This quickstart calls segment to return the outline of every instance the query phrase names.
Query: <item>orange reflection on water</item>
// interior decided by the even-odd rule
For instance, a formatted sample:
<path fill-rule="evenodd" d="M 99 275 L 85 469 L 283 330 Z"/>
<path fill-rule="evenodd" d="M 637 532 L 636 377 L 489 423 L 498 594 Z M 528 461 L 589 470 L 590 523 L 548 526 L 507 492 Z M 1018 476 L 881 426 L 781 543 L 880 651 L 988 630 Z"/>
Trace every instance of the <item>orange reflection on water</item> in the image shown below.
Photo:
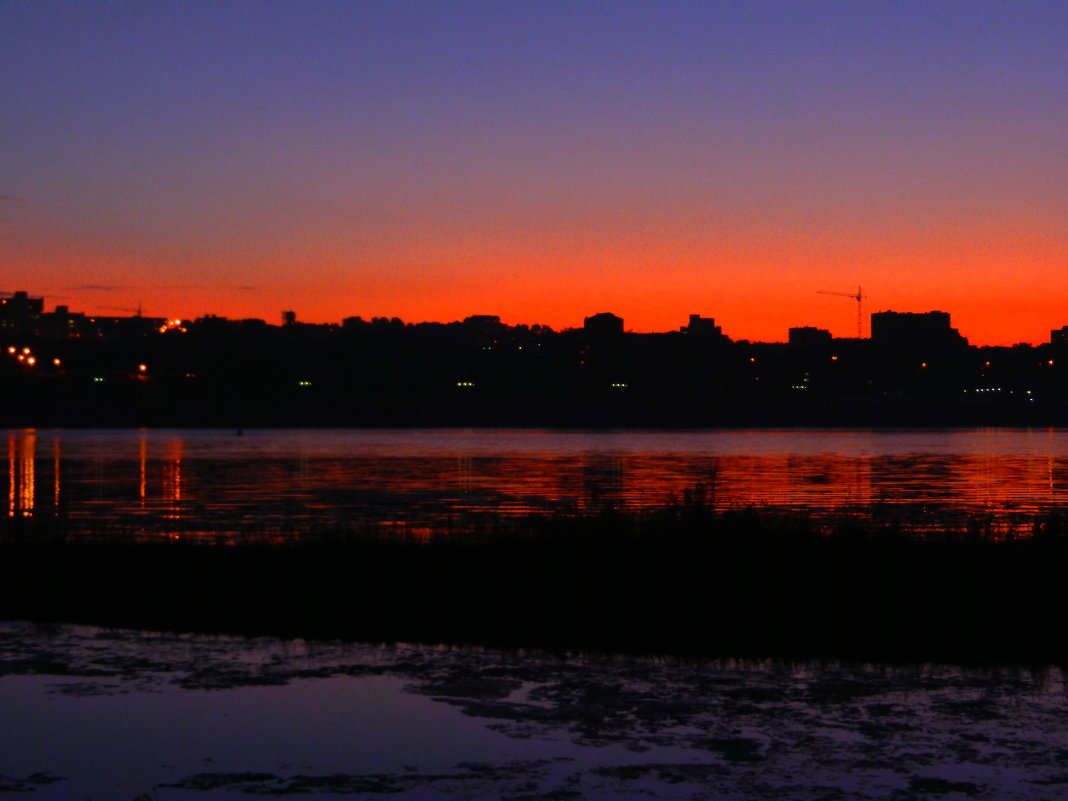
<path fill-rule="evenodd" d="M 62 450 L 61 441 L 58 437 L 53 440 L 52 446 L 53 454 L 53 508 L 58 510 L 60 506 L 61 494 L 61 472 Z"/>
<path fill-rule="evenodd" d="M 1024 526 L 1026 516 L 1052 509 L 1068 511 L 1068 435 L 978 431 L 965 434 L 861 432 L 720 432 L 692 434 L 574 435 L 537 432 L 499 435 L 504 443 L 478 433 L 475 448 L 454 433 L 265 433 L 235 441 L 215 434 L 144 431 L 113 435 L 9 431 L 8 517 L 58 514 L 62 495 L 64 519 L 88 526 L 116 525 L 118 529 L 185 537 L 199 533 L 300 532 L 366 524 L 416 537 L 428 525 L 463 519 L 465 514 L 514 516 L 545 511 L 597 511 L 606 507 L 635 510 L 690 496 L 721 510 L 752 506 L 903 522 L 924 527 L 953 524 L 967 516 L 1002 516 Z M 35 447 L 52 441 L 52 457 L 33 465 Z M 52 492 L 34 498 L 34 480 L 47 488 L 52 478 Z M 378 439 L 384 444 L 371 449 L 365 441 Z"/>
<path fill-rule="evenodd" d="M 504 457 L 463 456 L 444 459 L 323 460 L 313 477 L 304 475 L 300 488 L 305 495 L 329 497 L 333 503 L 344 503 L 346 491 L 370 497 L 398 496 L 432 500 L 453 511 L 523 514 L 563 506 L 570 509 L 593 511 L 607 506 L 634 509 L 660 504 L 696 489 L 716 508 L 764 507 L 840 514 L 918 516 L 937 513 L 1034 514 L 1053 506 L 1068 505 L 1068 497 L 1057 491 L 1056 477 L 1068 469 L 1068 456 L 1054 459 L 1017 454 L 935 453 L 856 455 L 760 453 L 756 454 L 585 453 L 581 454 Z M 285 475 L 271 475 L 271 465 L 263 465 L 260 488 L 285 493 Z M 396 511 L 407 519 L 412 506 Z"/>
<path fill-rule="evenodd" d="M 35 463 L 36 431 L 28 429 L 9 433 L 8 446 L 9 472 L 8 470 L 9 492 L 8 517 L 33 517 L 35 505 Z"/>
<path fill-rule="evenodd" d="M 139 488 L 140 509 L 145 509 L 147 490 L 147 463 L 148 445 L 146 436 L 143 431 L 138 441 Z"/>
<path fill-rule="evenodd" d="M 164 505 L 163 518 L 177 520 L 182 519 L 182 469 L 183 443 L 181 439 L 175 439 L 168 442 L 166 448 L 166 455 L 162 464 L 162 498 Z"/>

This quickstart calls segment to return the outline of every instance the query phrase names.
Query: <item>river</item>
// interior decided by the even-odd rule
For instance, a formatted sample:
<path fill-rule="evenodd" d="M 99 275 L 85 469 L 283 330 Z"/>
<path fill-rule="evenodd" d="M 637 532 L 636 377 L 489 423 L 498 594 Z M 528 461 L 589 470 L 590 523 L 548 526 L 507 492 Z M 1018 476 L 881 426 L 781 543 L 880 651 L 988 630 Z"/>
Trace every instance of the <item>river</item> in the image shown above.
<path fill-rule="evenodd" d="M 146 535 L 283 531 L 293 533 L 332 526 L 415 525 L 443 517 L 490 513 L 512 515 L 543 511 L 592 511 L 608 505 L 629 510 L 661 503 L 697 488 L 720 508 L 753 506 L 821 514 L 897 516 L 922 524 L 965 513 L 1023 517 L 1068 505 L 1068 432 L 1052 429 L 824 430 L 578 431 L 520 430 L 245 430 L 18 430 L 7 430 L 7 467 L 2 476 L 7 518 L 60 518 L 76 529 L 104 527 Z"/>

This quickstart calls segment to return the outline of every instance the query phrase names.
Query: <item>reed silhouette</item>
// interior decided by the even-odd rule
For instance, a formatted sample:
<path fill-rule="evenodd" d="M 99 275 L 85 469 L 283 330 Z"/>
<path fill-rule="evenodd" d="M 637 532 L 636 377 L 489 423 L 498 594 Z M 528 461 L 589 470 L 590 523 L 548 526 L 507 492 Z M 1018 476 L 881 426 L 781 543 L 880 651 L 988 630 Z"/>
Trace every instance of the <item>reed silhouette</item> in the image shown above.
<path fill-rule="evenodd" d="M 720 510 L 698 490 L 652 509 L 636 512 L 607 508 L 594 512 L 446 520 L 415 532 L 404 527 L 335 529 L 289 537 L 267 532 L 221 543 L 203 539 L 135 541 L 119 530 L 68 536 L 61 523 L 6 520 L 0 528 L 4 581 L 0 583 L 0 616 L 12 619 L 77 622 L 166 630 L 538 648 L 562 651 L 632 652 L 689 655 L 986 663 L 1064 663 L 1068 652 L 1060 627 L 1068 600 L 1068 518 L 1054 513 L 1032 517 L 1025 530 L 987 515 L 921 530 L 898 520 L 822 519 L 753 508 Z"/>

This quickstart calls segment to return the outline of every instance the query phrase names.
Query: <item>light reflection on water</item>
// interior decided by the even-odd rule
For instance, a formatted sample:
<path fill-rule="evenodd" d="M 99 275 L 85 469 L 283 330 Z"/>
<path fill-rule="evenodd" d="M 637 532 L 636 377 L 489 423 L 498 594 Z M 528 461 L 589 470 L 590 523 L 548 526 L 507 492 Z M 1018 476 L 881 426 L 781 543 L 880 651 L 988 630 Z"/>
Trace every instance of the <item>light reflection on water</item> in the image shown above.
<path fill-rule="evenodd" d="M 774 430 L 671 432 L 566 432 L 527 430 L 279 430 L 246 432 L 179 430 L 70 431 L 7 431 L 7 517 L 51 518 L 144 531 L 303 531 L 311 527 L 388 522 L 415 524 L 444 516 L 477 513 L 521 514 L 543 510 L 594 510 L 607 505 L 631 509 L 656 504 L 695 488 L 703 488 L 719 507 L 763 506 L 826 513 L 927 516 L 963 512 L 1022 515 L 1065 506 L 1064 478 L 1068 471 L 1068 433 L 1054 430 L 990 430 L 896 431 Z"/>

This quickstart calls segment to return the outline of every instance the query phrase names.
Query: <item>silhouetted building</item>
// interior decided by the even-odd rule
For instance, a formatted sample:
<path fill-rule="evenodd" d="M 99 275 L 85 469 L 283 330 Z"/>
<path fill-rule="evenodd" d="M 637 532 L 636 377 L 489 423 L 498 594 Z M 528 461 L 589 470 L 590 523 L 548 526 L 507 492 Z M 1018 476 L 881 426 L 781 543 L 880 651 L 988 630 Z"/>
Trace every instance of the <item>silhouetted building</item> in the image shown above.
<path fill-rule="evenodd" d="M 283 326 L 292 326 L 296 324 L 297 316 L 295 311 L 290 310 L 282 311 Z"/>
<path fill-rule="evenodd" d="M 167 324 L 166 318 L 153 318 L 137 315 L 125 317 L 105 317 L 101 316 L 87 317 L 85 321 L 87 335 L 99 338 L 112 339 L 119 339 L 127 337 L 136 338 L 156 334 Z"/>
<path fill-rule="evenodd" d="M 500 326 L 501 322 L 499 315 L 472 315 L 465 318 L 462 322 L 466 325 L 485 327 Z"/>
<path fill-rule="evenodd" d="M 808 326 L 788 328 L 788 342 L 791 346 L 808 349 L 816 349 L 829 346 L 832 341 L 832 336 L 829 330 Z"/>
<path fill-rule="evenodd" d="M 465 328 L 489 336 L 493 336 L 498 334 L 503 331 L 506 327 L 501 321 L 499 316 L 495 315 L 472 315 L 463 319 L 462 323 Z"/>
<path fill-rule="evenodd" d="M 39 328 L 39 332 L 42 337 L 49 339 L 64 339 L 81 337 L 89 333 L 90 329 L 86 315 L 82 313 L 71 313 L 67 305 L 57 305 L 53 312 L 41 315 Z"/>
<path fill-rule="evenodd" d="M 1068 345 L 1068 326 L 1061 327 L 1063 328 L 1051 330 L 1050 343 L 1056 345 L 1063 346 Z"/>
<path fill-rule="evenodd" d="M 607 336 L 615 336 L 622 335 L 624 328 L 624 323 L 623 319 L 614 314 L 607 312 L 601 312 L 584 318 L 584 323 L 583 330 L 589 334 L 602 337 Z"/>
<path fill-rule="evenodd" d="M 938 311 L 919 313 L 885 311 L 871 314 L 871 337 L 873 344 L 882 349 L 913 349 L 917 350 L 966 346 L 968 341 L 955 329 L 951 327 L 949 313 Z"/>
<path fill-rule="evenodd" d="M 28 335 L 36 333 L 38 319 L 43 312 L 44 299 L 29 297 L 26 291 L 16 291 L 9 297 L 0 299 L 0 331 L 17 335 Z"/>
<path fill-rule="evenodd" d="M 689 323 L 680 328 L 681 332 L 692 336 L 713 337 L 722 337 L 722 332 L 721 327 L 716 325 L 714 318 L 705 318 L 697 314 L 689 314 Z"/>

